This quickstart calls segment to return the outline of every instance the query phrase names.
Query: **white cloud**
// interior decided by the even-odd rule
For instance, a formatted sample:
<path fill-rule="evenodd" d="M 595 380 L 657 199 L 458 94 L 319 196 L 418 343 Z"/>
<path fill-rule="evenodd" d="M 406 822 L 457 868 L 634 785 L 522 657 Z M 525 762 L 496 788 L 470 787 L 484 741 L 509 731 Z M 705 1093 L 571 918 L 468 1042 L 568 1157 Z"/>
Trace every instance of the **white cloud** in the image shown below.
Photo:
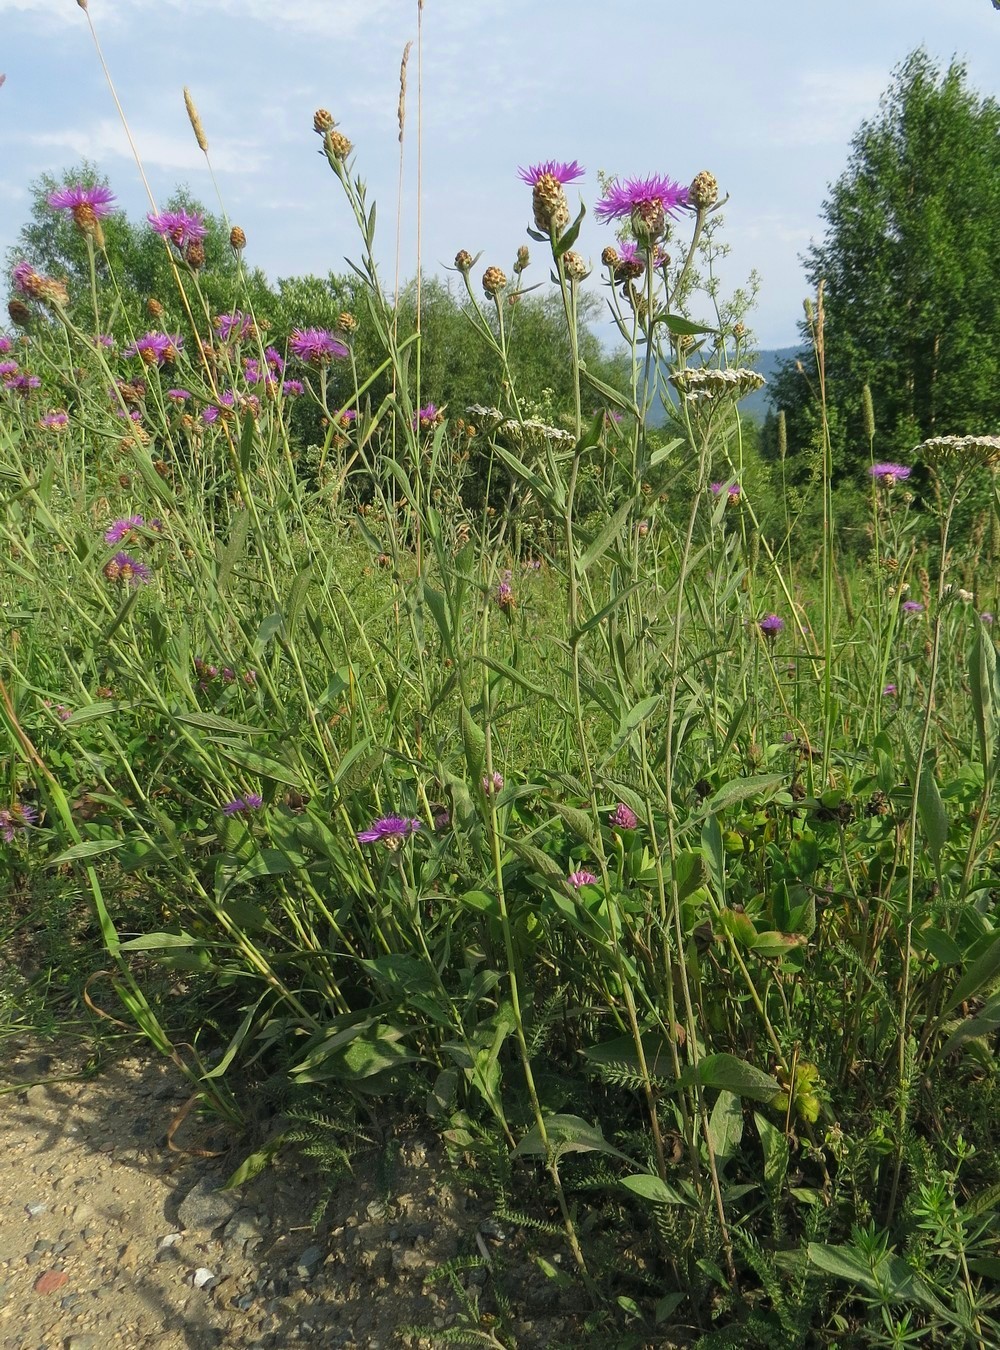
<path fill-rule="evenodd" d="M 26 133 L 21 138 L 23 142 L 38 148 L 59 151 L 58 161 L 63 164 L 67 153 L 76 159 L 87 158 L 100 164 L 107 157 L 132 159 L 132 151 L 121 123 L 106 117 L 88 127 L 69 127 L 56 131 Z M 187 172 L 204 169 L 205 160 L 189 127 L 185 126 L 183 133 L 170 133 L 155 127 L 132 127 L 132 133 L 144 165 L 166 170 Z M 213 165 L 218 172 L 236 171 L 251 173 L 261 170 L 269 159 L 259 140 L 213 137 L 209 147 Z"/>

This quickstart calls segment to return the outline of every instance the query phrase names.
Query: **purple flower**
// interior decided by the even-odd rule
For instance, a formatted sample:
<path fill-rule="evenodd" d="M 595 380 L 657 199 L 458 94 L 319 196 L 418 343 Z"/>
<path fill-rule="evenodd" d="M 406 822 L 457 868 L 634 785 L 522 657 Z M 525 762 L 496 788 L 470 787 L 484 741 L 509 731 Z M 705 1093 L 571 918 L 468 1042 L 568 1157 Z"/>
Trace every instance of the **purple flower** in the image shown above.
<path fill-rule="evenodd" d="M 769 614 L 759 621 L 758 628 L 763 635 L 770 640 L 772 640 L 785 629 L 785 621 L 775 614 Z"/>
<path fill-rule="evenodd" d="M 173 401 L 180 403 L 192 398 L 191 392 L 182 388 L 167 389 L 166 397 Z"/>
<path fill-rule="evenodd" d="M 154 332 L 149 332 L 123 351 L 123 356 L 138 355 L 147 366 L 160 366 L 174 361 L 182 345 L 182 338 L 178 335 L 170 335 Z"/>
<path fill-rule="evenodd" d="M 504 785 L 504 778 L 498 771 L 494 771 L 491 775 L 484 776 L 481 781 L 481 785 L 484 793 L 489 797 L 493 797 L 498 796 L 503 789 Z"/>
<path fill-rule="evenodd" d="M 434 812 L 433 819 L 433 827 L 436 832 L 442 832 L 449 828 L 451 821 L 450 813 L 444 808 L 440 808 Z"/>
<path fill-rule="evenodd" d="M 910 467 L 888 462 L 886 463 L 875 463 L 869 469 L 869 474 L 877 484 L 890 488 L 898 481 L 904 481 L 909 477 L 912 471 Z"/>
<path fill-rule="evenodd" d="M 512 586 L 512 573 L 510 569 L 505 569 L 498 584 L 496 595 L 496 602 L 503 611 L 509 613 L 515 607 L 515 598 Z"/>
<path fill-rule="evenodd" d="M 126 552 L 120 551 L 103 567 L 103 574 L 108 581 L 136 586 L 149 582 L 151 575 L 150 569 L 142 562 L 133 558 Z"/>
<path fill-rule="evenodd" d="M 148 214 L 147 219 L 154 231 L 162 237 L 173 242 L 179 250 L 183 250 L 189 243 L 201 241 L 207 233 L 202 217 L 199 213 L 189 213 L 184 209 L 154 214 Z"/>
<path fill-rule="evenodd" d="M 984 624 L 988 626 L 993 624 L 995 615 L 989 611 L 983 611 L 979 617 Z"/>
<path fill-rule="evenodd" d="M 41 381 L 39 377 L 25 373 L 19 373 L 4 381 L 4 388 L 9 391 L 15 392 L 26 398 L 32 390 L 40 387 Z"/>
<path fill-rule="evenodd" d="M 550 160 L 536 165 L 518 169 L 518 174 L 522 181 L 532 187 L 536 186 L 541 177 L 549 177 L 563 185 L 575 181 L 583 176 L 586 171 L 577 161 L 567 162 L 561 162 Z"/>
<path fill-rule="evenodd" d="M 202 420 L 207 424 L 215 423 L 219 416 L 219 409 L 211 405 L 204 408 L 201 413 Z"/>
<path fill-rule="evenodd" d="M 13 347 L 13 341 L 9 338 L 4 336 L 0 336 L 0 355 L 4 355 L 10 352 Z"/>
<path fill-rule="evenodd" d="M 253 358 L 245 358 L 243 365 L 243 369 L 244 377 L 249 384 L 254 384 L 259 383 L 262 377 L 259 360 Z"/>
<path fill-rule="evenodd" d="M 398 849 L 400 845 L 408 836 L 417 832 L 423 827 L 419 819 L 391 815 L 374 820 L 367 829 L 357 833 L 358 843 L 372 843 L 381 842 L 386 847 L 392 850 Z"/>
<path fill-rule="evenodd" d="M 8 843 L 13 842 L 17 833 L 26 831 L 27 827 L 36 824 L 38 817 L 38 813 L 35 807 L 29 804 L 16 802 L 7 808 L 0 808 L 0 836 Z"/>
<path fill-rule="evenodd" d="M 632 830 L 638 826 L 638 819 L 634 812 L 623 802 L 619 802 L 616 806 L 609 819 L 609 823 L 615 828 Z"/>
<path fill-rule="evenodd" d="M 424 429 L 429 429 L 442 419 L 437 406 L 432 402 L 420 408 L 414 415 L 412 421 L 413 430 Z"/>
<path fill-rule="evenodd" d="M 223 805 L 222 810 L 225 815 L 231 816 L 261 808 L 263 799 L 259 793 L 249 793 L 244 796 L 235 798 Z"/>
<path fill-rule="evenodd" d="M 288 347 L 294 356 L 305 363 L 320 367 L 329 365 L 332 360 L 346 358 L 349 354 L 348 348 L 324 329 L 294 329 L 289 339 Z"/>
<path fill-rule="evenodd" d="M 733 482 L 726 488 L 728 499 L 731 502 L 738 500 L 741 494 L 741 485 L 737 482 Z M 714 482 L 710 484 L 710 489 L 713 495 L 719 496 L 726 485 L 720 482 Z"/>
<path fill-rule="evenodd" d="M 282 392 L 285 397 L 296 397 L 304 393 L 304 386 L 301 381 L 293 379 L 288 379 L 283 382 L 282 387 Z"/>
<path fill-rule="evenodd" d="M 104 539 L 107 544 L 112 545 L 118 544 L 135 530 L 143 527 L 145 523 L 143 515 L 134 515 L 129 517 L 117 519 L 104 534 Z"/>
<path fill-rule="evenodd" d="M 904 613 L 911 614 L 915 614 L 922 613 L 924 609 L 923 603 L 911 600 L 907 600 L 902 602 L 901 608 Z"/>
<path fill-rule="evenodd" d="M 96 334 L 91 339 L 92 343 L 96 346 L 107 348 L 113 347 L 114 343 L 114 339 L 111 335 L 105 334 Z"/>
<path fill-rule="evenodd" d="M 69 420 L 68 413 L 63 410 L 57 410 L 47 414 L 40 419 L 39 426 L 45 429 L 60 431 L 64 430 L 68 426 Z"/>
<path fill-rule="evenodd" d="M 280 374 L 284 371 L 285 364 L 284 360 L 278 351 L 273 347 L 267 347 L 265 350 L 265 357 L 268 367 L 276 374 Z"/>
<path fill-rule="evenodd" d="M 586 870 L 579 870 L 569 874 L 567 880 L 574 889 L 579 889 L 585 885 L 592 885 L 597 883 L 598 879 L 596 875 Z"/>
<path fill-rule="evenodd" d="M 73 212 L 75 218 L 81 213 L 79 208 L 84 208 L 98 218 L 108 215 L 111 211 L 111 204 L 115 199 L 115 195 L 107 186 L 74 184 L 52 192 L 46 199 L 51 208 Z"/>
<path fill-rule="evenodd" d="M 881 694 L 885 697 L 892 697 L 896 696 L 898 692 L 897 685 L 894 683 L 889 683 L 884 686 Z"/>
<path fill-rule="evenodd" d="M 245 314 L 241 311 L 236 310 L 230 314 L 223 314 L 216 317 L 214 325 L 217 333 L 223 342 L 232 341 L 240 341 L 250 335 L 254 329 L 253 317 Z"/>
<path fill-rule="evenodd" d="M 19 370 L 19 363 L 15 360 L 8 360 L 10 361 L 0 362 L 0 378 L 7 379 L 14 375 Z"/>
<path fill-rule="evenodd" d="M 663 175 L 655 175 L 644 178 L 630 178 L 623 183 L 616 179 L 611 183 L 605 196 L 594 208 L 595 218 L 602 220 L 632 218 L 633 224 L 645 224 L 647 228 L 643 233 L 660 233 L 665 215 L 674 215 L 688 203 L 688 189 Z M 656 223 L 657 229 L 650 229 Z"/>
<path fill-rule="evenodd" d="M 22 295 L 34 296 L 37 291 L 37 285 L 40 279 L 34 268 L 25 259 L 13 267 L 12 278 L 15 287 Z"/>

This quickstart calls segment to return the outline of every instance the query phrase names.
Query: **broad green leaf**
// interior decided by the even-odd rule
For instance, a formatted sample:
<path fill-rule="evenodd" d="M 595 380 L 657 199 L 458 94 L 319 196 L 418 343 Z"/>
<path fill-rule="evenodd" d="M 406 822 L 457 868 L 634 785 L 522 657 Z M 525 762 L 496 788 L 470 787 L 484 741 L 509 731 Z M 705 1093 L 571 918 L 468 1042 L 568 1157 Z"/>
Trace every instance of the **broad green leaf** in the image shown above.
<path fill-rule="evenodd" d="M 779 1189 L 783 1183 L 787 1172 L 790 1153 L 789 1142 L 785 1134 L 760 1114 L 755 1113 L 754 1118 L 764 1155 L 764 1175 L 765 1185 L 772 1191 Z"/>
<path fill-rule="evenodd" d="M 770 1102 L 781 1090 L 781 1086 L 774 1077 L 731 1054 L 721 1053 L 706 1057 L 699 1062 L 696 1069 L 692 1066 L 683 1073 L 681 1081 L 684 1085 L 698 1081 L 703 1087 L 716 1088 L 755 1100 Z"/>
<path fill-rule="evenodd" d="M 239 747 L 218 743 L 217 748 L 220 755 L 231 762 L 266 779 L 294 787 L 300 787 L 302 782 L 301 775 L 295 770 L 280 762 L 247 747 Z"/>
<path fill-rule="evenodd" d="M 714 1105 L 708 1124 L 708 1132 L 718 1166 L 722 1170 L 734 1154 L 742 1139 L 744 1124 L 742 1107 L 739 1096 L 729 1091 L 721 1091 Z"/>
<path fill-rule="evenodd" d="M 544 1118 L 545 1133 L 548 1143 L 548 1149 L 537 1124 L 520 1140 L 514 1151 L 514 1156 L 547 1156 L 549 1149 L 556 1159 L 564 1153 L 597 1151 L 632 1162 L 627 1156 L 608 1143 L 599 1127 L 591 1125 L 581 1118 L 573 1115 L 556 1114 Z"/>
<path fill-rule="evenodd" d="M 627 1190 L 655 1204 L 689 1205 L 690 1201 L 685 1196 L 662 1180 L 656 1174 L 640 1173 L 623 1178 L 620 1183 Z"/>
<path fill-rule="evenodd" d="M 734 805 L 755 797 L 764 798 L 784 786 L 787 776 L 780 774 L 761 774 L 735 779 L 723 785 L 704 805 L 703 813 L 714 815 Z"/>
<path fill-rule="evenodd" d="M 248 510 L 244 509 L 237 514 L 227 543 L 220 553 L 217 574 L 217 586 L 221 594 L 226 591 L 234 568 L 245 551 L 250 525 L 250 515 Z"/>
<path fill-rule="evenodd" d="M 928 757 L 924 758 L 918 786 L 917 799 L 918 812 L 925 837 L 935 863 L 939 864 L 942 850 L 948 839 L 949 825 L 947 813 L 934 774 L 933 766 Z"/>
<path fill-rule="evenodd" d="M 72 846 L 51 859 L 46 860 L 45 866 L 54 867 L 70 862 L 88 858 L 122 849 L 126 841 L 122 839 L 90 840 L 81 842 Z"/>
<path fill-rule="evenodd" d="M 186 933 L 154 932 L 121 942 L 121 950 L 142 951 L 150 951 L 197 947 L 204 947 L 206 944 L 204 940 Z"/>
<path fill-rule="evenodd" d="M 976 959 L 972 962 L 956 984 L 941 1011 L 943 1017 L 969 999 L 977 995 L 1000 976 L 1000 933 L 998 931 Z"/>
<path fill-rule="evenodd" d="M 584 574 L 595 562 L 599 560 L 618 536 L 622 527 L 634 509 L 637 499 L 631 498 L 624 501 L 589 545 L 577 564 L 579 574 Z"/>

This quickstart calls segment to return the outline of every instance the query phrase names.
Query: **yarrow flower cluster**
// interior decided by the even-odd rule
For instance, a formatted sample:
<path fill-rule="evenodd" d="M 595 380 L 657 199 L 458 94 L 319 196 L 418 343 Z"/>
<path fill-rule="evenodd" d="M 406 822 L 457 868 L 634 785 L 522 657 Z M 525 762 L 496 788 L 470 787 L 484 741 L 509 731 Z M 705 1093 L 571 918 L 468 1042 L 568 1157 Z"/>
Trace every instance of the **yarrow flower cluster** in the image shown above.
<path fill-rule="evenodd" d="M 345 359 L 350 353 L 345 344 L 333 337 L 327 330 L 312 328 L 306 329 L 294 329 L 289 339 L 288 346 L 290 352 L 298 359 L 307 364 L 318 367 L 328 366 L 334 359 Z"/>
<path fill-rule="evenodd" d="M 763 387 L 766 381 L 759 372 L 746 368 L 735 368 L 721 369 L 709 367 L 691 367 L 676 372 L 670 376 L 670 381 L 685 400 L 693 403 L 729 395 L 739 400 Z"/>
<path fill-rule="evenodd" d="M 422 826 L 420 819 L 391 815 L 376 819 L 367 829 L 357 833 L 356 839 L 360 843 L 379 843 L 391 850 L 397 850 L 406 839 L 420 830 Z"/>
<path fill-rule="evenodd" d="M 258 809 L 263 805 L 262 795 L 255 793 L 248 793 L 225 803 L 222 807 L 223 814 L 230 816 Z"/>
<path fill-rule="evenodd" d="M 518 449 L 541 449 L 547 444 L 571 446 L 577 443 L 572 433 L 546 424 L 538 419 L 531 418 L 521 421 L 507 417 L 498 409 L 481 405 L 469 405 L 465 411 L 480 423 L 488 433 L 505 435 Z"/>
<path fill-rule="evenodd" d="M 1000 436 L 953 436 L 931 437 L 918 445 L 912 453 L 932 466 L 942 466 L 949 463 L 955 463 L 959 465 L 980 465 L 991 466 L 1000 464 Z"/>
<path fill-rule="evenodd" d="M 15 802 L 10 807 L 0 808 L 0 836 L 6 843 L 12 843 L 17 835 L 26 831 L 28 827 L 37 823 L 38 813 L 35 807 L 29 804 Z"/>
<path fill-rule="evenodd" d="M 869 469 L 869 473 L 876 484 L 889 488 L 893 487 L 896 482 L 908 479 L 912 471 L 910 467 L 894 463 L 880 462 L 872 465 Z"/>

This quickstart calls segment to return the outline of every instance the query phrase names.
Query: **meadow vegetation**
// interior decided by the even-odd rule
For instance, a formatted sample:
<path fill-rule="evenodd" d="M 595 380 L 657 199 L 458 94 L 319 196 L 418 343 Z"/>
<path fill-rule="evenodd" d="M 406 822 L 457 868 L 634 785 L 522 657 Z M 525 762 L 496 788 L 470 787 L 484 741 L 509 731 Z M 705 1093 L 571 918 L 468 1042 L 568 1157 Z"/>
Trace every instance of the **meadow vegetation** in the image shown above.
<path fill-rule="evenodd" d="M 762 462 L 738 416 L 738 397 L 756 386 L 742 304 L 723 304 L 712 276 L 722 220 L 713 176 L 606 181 L 600 201 L 571 207 L 580 166 L 553 162 L 522 171 L 530 241 L 504 270 L 458 251 L 453 289 L 428 281 L 395 300 L 376 263 L 375 216 L 346 135 L 322 109 L 313 124 L 359 244 L 349 277 L 269 283 L 245 263 L 253 242 L 185 196 L 131 224 L 93 171 L 39 185 L 34 223 L 14 264 L 9 334 L 0 338 L 0 522 L 4 639 L 0 663 L 0 923 L 14 952 L 0 987 L 5 1022 L 58 1026 L 83 1005 L 129 1023 L 185 1069 L 203 1112 L 242 1128 L 262 1101 L 305 1117 L 334 1180 L 361 1135 L 389 1149 L 397 1121 L 419 1116 L 448 1143 L 456 1174 L 490 1198 L 499 1220 L 532 1233 L 540 1269 L 585 1312 L 572 1338 L 596 1346 L 1000 1345 L 996 1032 L 1000 1022 L 996 783 L 999 761 L 993 482 L 1000 440 L 955 426 L 885 460 L 871 393 L 862 397 L 863 433 L 837 449 L 864 513 L 847 546 L 838 530 L 825 385 L 826 297 L 811 303 L 819 469 L 798 508 L 782 488 L 791 446 Z M 500 1254 L 462 1259 L 440 1274 L 465 1291 L 465 1320 L 442 1343 L 509 1346 L 516 1298 Z M 606 358 L 586 324 L 595 289 L 614 315 L 625 355 Z M 233 1178 L 269 1165 L 285 1144 L 273 1131 Z M 588 285 L 582 234 L 602 258 Z"/>

